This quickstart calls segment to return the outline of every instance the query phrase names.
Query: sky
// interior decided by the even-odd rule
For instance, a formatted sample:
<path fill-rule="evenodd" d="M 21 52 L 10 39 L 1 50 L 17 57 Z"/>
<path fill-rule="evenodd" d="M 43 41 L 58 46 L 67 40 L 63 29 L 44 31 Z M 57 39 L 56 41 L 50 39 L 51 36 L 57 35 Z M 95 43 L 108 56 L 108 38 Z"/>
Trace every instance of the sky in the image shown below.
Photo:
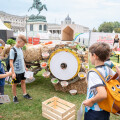
<path fill-rule="evenodd" d="M 106 21 L 107 22 L 112 22 L 116 21 L 120 22 L 120 12 L 119 14 L 120 8 L 120 0 L 42 0 L 40 1 L 44 4 L 46 4 L 48 11 L 43 10 L 41 13 L 41 15 L 47 16 L 46 17 L 48 23 L 54 23 L 59 24 L 67 17 L 68 13 L 74 23 L 75 22 L 77 24 L 82 25 L 91 29 L 96 28 L 96 30 L 99 26 L 101 24 Z M 36 16 L 38 12 L 36 9 L 32 9 L 32 10 L 28 12 L 28 9 L 32 6 L 33 0 L 0 0 L 0 11 L 3 11 L 10 14 L 22 16 L 30 15 L 35 14 Z"/>

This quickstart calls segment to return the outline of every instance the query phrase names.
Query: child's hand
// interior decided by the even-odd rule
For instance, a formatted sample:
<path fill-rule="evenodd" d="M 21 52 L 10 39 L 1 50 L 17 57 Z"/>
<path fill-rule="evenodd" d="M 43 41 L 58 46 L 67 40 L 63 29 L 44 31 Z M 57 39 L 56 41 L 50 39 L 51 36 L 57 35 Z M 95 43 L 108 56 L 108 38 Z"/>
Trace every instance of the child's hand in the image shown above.
<path fill-rule="evenodd" d="M 26 66 L 25 70 L 28 71 L 28 68 Z"/>
<path fill-rule="evenodd" d="M 12 79 L 16 79 L 16 74 L 14 72 L 12 75 Z"/>
<path fill-rule="evenodd" d="M 12 76 L 12 72 L 7 72 L 5 73 L 9 76 Z"/>
<path fill-rule="evenodd" d="M 82 103 L 86 106 L 92 107 L 94 103 L 93 103 L 91 99 L 88 99 L 86 100 Z"/>

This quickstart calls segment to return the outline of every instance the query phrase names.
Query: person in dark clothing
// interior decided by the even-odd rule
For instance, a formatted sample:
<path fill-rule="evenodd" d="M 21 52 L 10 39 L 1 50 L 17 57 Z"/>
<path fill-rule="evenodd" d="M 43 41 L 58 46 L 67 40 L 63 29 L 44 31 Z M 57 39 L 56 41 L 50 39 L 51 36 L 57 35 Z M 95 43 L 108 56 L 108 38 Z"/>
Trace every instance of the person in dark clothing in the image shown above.
<path fill-rule="evenodd" d="M 115 36 L 113 44 L 113 50 L 116 51 L 117 51 L 117 48 L 119 48 L 119 39 L 118 34 L 116 35 Z"/>

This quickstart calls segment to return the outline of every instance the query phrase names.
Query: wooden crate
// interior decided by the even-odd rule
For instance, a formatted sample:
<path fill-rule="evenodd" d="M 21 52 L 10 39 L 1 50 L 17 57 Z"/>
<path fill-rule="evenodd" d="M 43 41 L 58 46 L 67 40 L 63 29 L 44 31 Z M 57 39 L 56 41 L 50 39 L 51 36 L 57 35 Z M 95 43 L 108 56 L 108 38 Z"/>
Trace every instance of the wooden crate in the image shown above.
<path fill-rule="evenodd" d="M 54 98 L 51 98 L 43 102 L 42 103 L 42 116 L 50 120 L 75 120 L 75 105 L 71 103 L 57 97 L 52 97 Z"/>

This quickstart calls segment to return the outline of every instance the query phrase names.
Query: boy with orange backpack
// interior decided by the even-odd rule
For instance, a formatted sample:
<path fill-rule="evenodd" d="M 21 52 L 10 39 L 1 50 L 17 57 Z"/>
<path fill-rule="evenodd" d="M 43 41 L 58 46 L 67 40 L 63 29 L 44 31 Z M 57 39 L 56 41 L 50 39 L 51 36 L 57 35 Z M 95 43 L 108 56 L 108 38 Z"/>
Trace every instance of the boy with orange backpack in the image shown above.
<path fill-rule="evenodd" d="M 106 61 L 110 54 L 110 48 L 108 44 L 104 43 L 100 42 L 102 43 L 95 43 L 89 48 L 90 56 L 90 60 L 93 65 L 95 65 L 96 71 L 94 70 L 92 71 L 91 69 L 88 73 L 87 80 L 88 81 L 87 98 L 83 103 L 85 105 L 85 109 L 84 120 L 109 120 L 110 116 L 110 113 L 104 110 L 99 107 L 99 103 L 103 101 L 104 100 L 106 100 L 108 96 L 106 87 L 106 83 L 105 82 L 110 78 L 109 74 L 110 75 L 112 76 L 115 75 L 115 72 L 109 68 L 110 67 L 104 65 L 105 60 Z M 108 76 L 109 76 L 107 79 L 103 79 L 107 77 Z M 102 76 L 102 77 L 100 76 L 101 74 Z M 98 71 L 100 72 L 97 72 Z"/>

